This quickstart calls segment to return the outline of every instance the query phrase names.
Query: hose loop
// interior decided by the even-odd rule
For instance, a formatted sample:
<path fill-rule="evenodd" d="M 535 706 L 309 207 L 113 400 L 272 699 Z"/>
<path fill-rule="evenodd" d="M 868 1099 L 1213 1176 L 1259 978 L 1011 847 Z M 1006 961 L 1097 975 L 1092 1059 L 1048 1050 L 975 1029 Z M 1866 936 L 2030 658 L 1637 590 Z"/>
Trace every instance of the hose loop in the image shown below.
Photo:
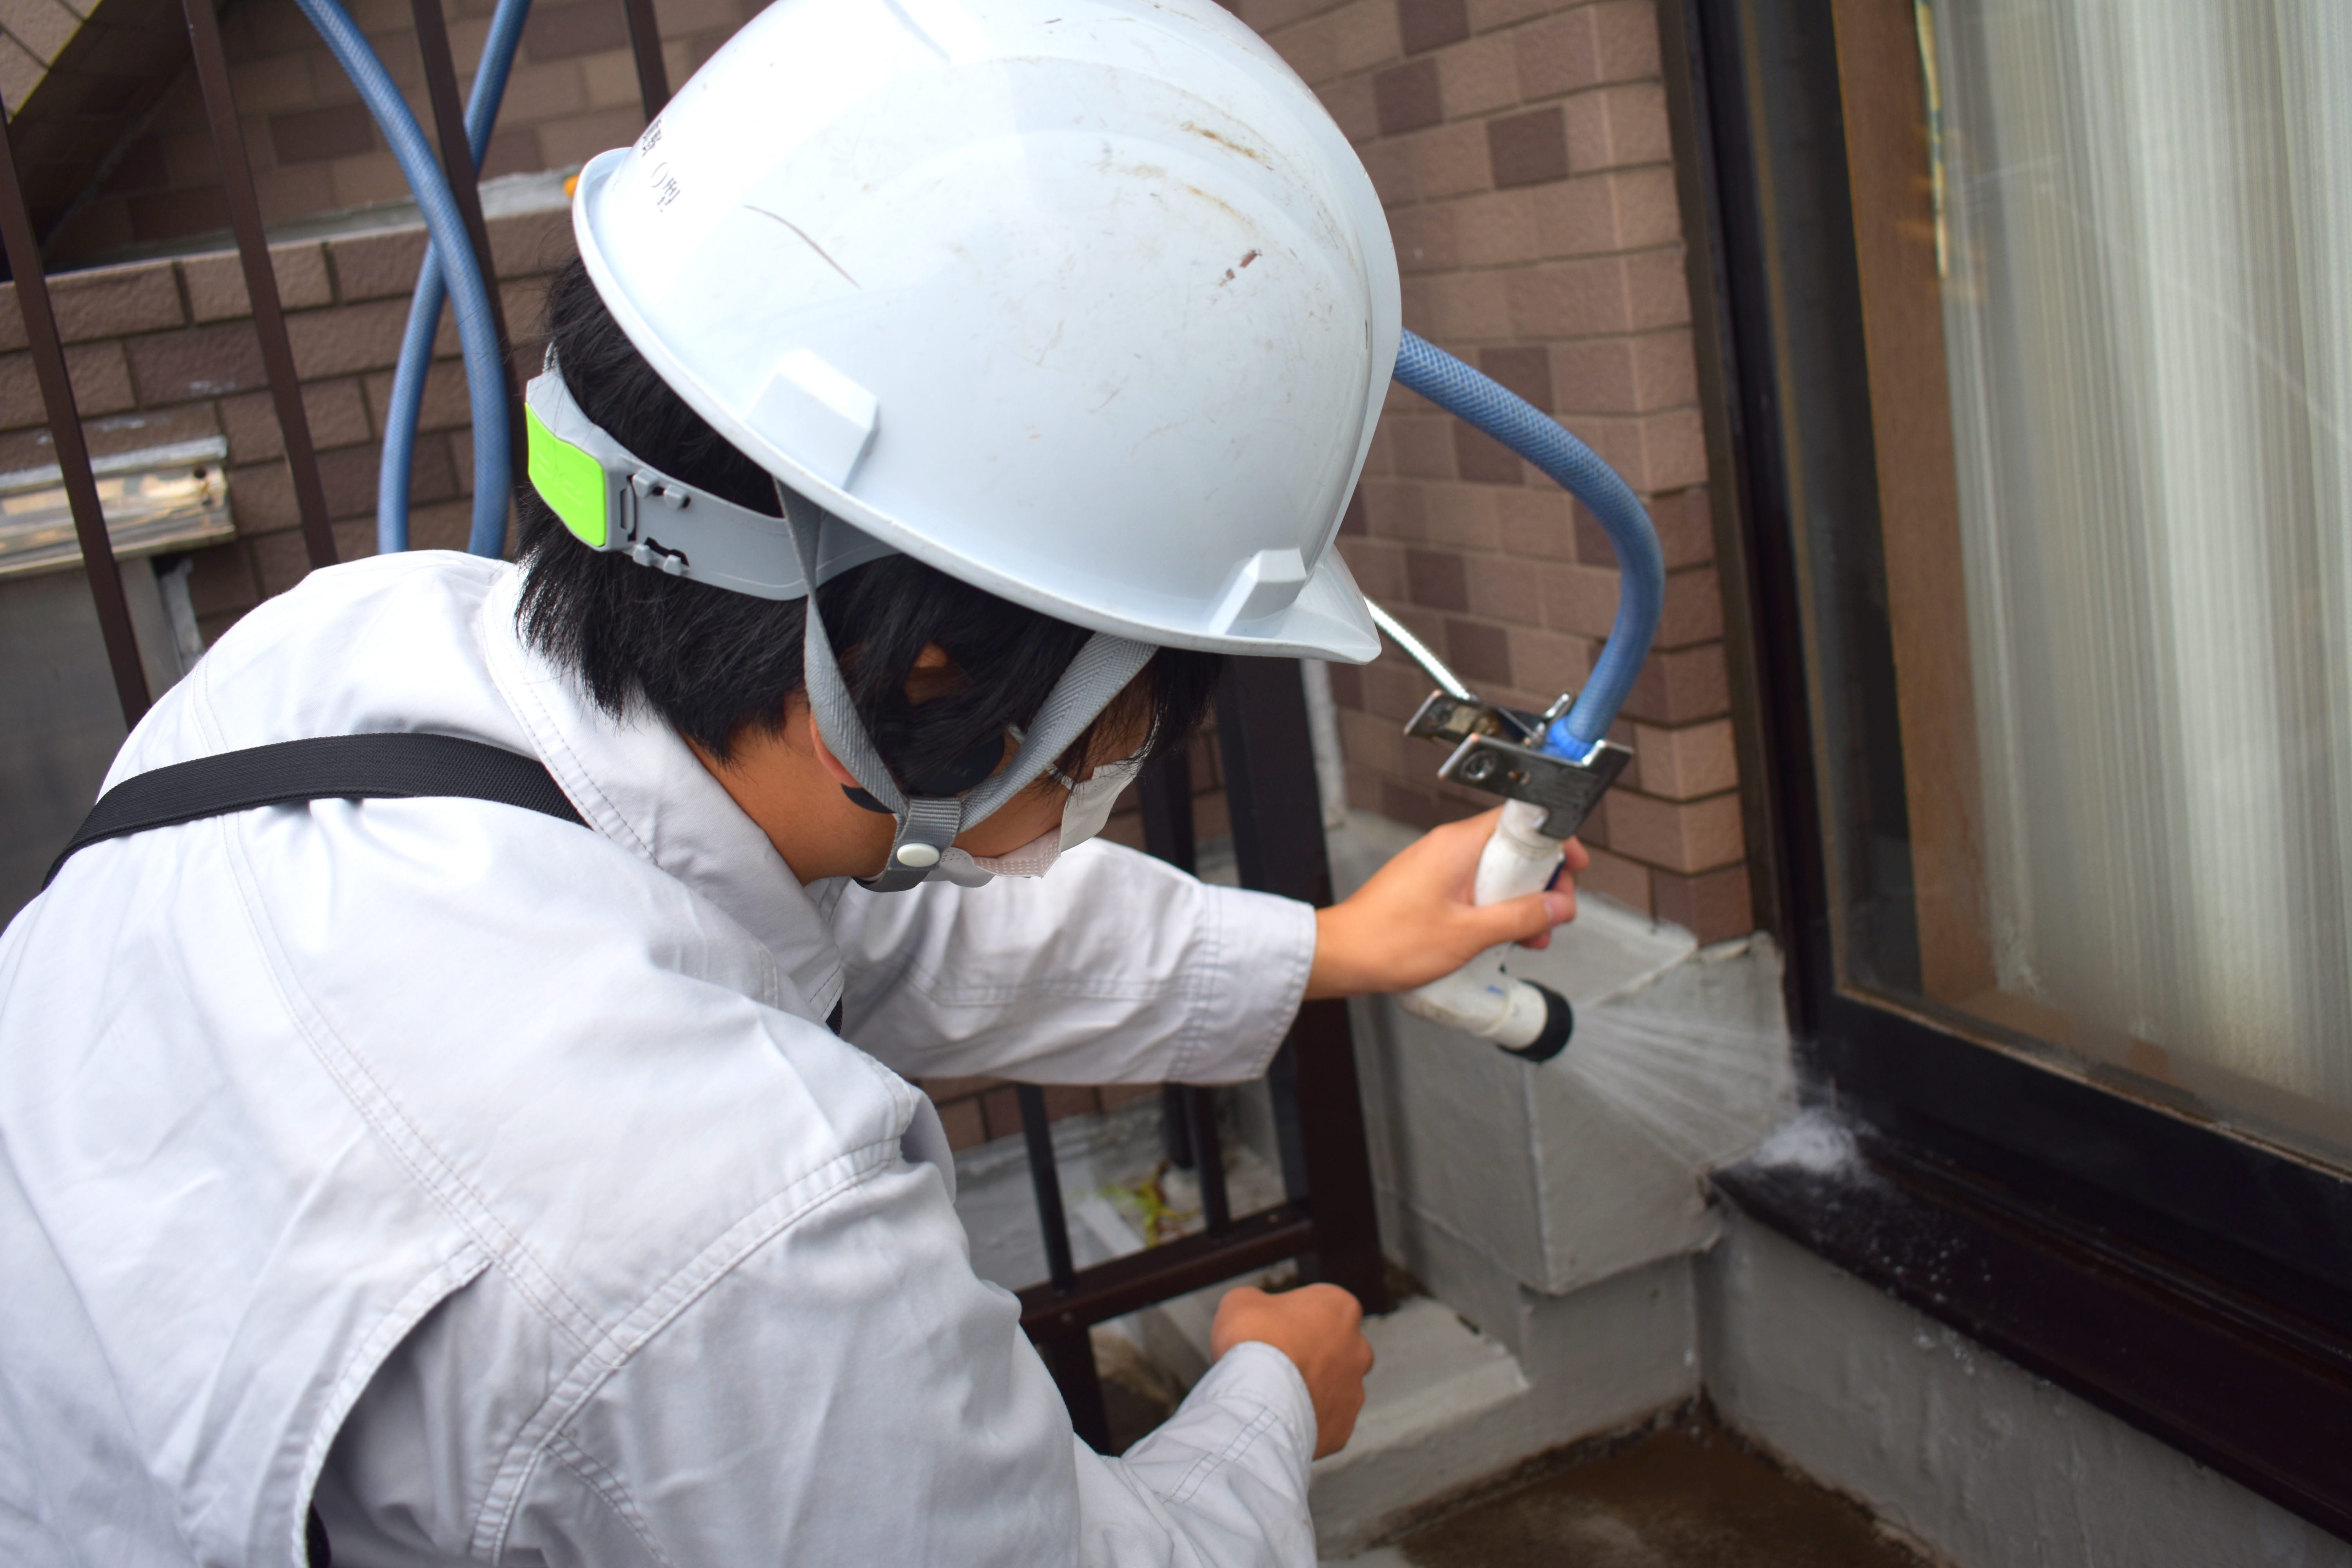
<path fill-rule="evenodd" d="M 431 365 L 432 346 L 447 291 L 436 243 L 428 240 L 404 335 L 384 421 L 383 454 L 379 477 L 377 521 L 379 553 L 397 552 L 408 549 L 411 472 L 425 380 Z M 466 127 L 471 157 L 478 172 L 484 159 L 530 8 L 530 0 L 498 0 L 466 110 Z M 499 554 L 503 547 L 503 517 L 498 540 L 484 552 L 478 515 L 475 539 L 468 543 L 478 553 Z"/>
<path fill-rule="evenodd" d="M 1662 550 L 1648 515 L 1625 482 L 1591 449 L 1547 415 L 1464 363 L 1408 331 L 1404 332 L 1393 377 L 1401 384 L 1499 441 L 1545 472 L 1593 512 L 1610 539 L 1621 571 L 1620 599 L 1612 631 L 1583 689 L 1566 715 L 1555 721 L 1544 738 L 1544 749 L 1580 763 L 1605 736 L 1645 659 L 1662 614 L 1664 575 Z"/>
<path fill-rule="evenodd" d="M 407 179 L 450 281 L 467 375 L 474 437 L 475 482 L 470 551 L 493 557 L 502 553 L 512 487 L 505 379 L 486 288 L 453 195 L 423 132 L 372 46 L 337 0 L 297 0 L 362 97 Z"/>

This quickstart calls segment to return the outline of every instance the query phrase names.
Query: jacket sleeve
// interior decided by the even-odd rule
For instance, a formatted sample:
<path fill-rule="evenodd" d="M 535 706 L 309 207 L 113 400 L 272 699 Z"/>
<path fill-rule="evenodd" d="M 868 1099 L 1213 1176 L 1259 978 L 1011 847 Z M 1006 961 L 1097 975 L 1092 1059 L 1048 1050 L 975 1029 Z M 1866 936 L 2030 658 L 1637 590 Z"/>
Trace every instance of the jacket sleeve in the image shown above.
<path fill-rule="evenodd" d="M 1072 849 L 1042 879 L 999 879 L 975 889 L 932 882 L 904 893 L 877 894 L 851 885 L 832 915 L 845 969 L 844 1034 L 907 1078 L 989 1073 L 1043 1082 L 1239 1082 L 1262 1074 L 1302 1000 L 1316 941 L 1312 909 L 1292 900 L 1207 885 L 1156 858 L 1097 840 Z"/>
<path fill-rule="evenodd" d="M 1303 1381 L 1286 1356 L 1262 1344 L 1239 1347 L 1218 1363 L 1168 1423 L 1123 1459 L 1097 1456 L 1076 1439 L 1054 1384 L 1020 1330 L 1014 1298 L 972 1276 L 961 1227 L 932 1167 L 894 1164 L 828 1201 L 754 1251 L 630 1356 L 546 1445 L 505 1544 L 508 1557 L 556 1564 L 643 1561 L 652 1563 L 885 1563 L 1308 1568 L 1316 1561 L 1306 1493 L 1316 1425 Z"/>

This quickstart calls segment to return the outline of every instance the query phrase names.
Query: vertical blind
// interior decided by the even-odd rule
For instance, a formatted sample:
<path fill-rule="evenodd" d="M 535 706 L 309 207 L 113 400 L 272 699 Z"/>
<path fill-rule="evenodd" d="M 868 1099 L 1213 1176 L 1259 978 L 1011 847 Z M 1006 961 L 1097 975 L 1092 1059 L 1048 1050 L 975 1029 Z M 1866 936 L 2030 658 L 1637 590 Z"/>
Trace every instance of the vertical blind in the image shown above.
<path fill-rule="evenodd" d="M 1923 53 L 1930 63 L 1941 262 L 1982 788 L 1987 914 L 2000 987 L 2063 1011 L 2089 1041 L 2141 1042 L 2331 1107 L 2352 1107 L 2352 0 L 1920 0 Z"/>

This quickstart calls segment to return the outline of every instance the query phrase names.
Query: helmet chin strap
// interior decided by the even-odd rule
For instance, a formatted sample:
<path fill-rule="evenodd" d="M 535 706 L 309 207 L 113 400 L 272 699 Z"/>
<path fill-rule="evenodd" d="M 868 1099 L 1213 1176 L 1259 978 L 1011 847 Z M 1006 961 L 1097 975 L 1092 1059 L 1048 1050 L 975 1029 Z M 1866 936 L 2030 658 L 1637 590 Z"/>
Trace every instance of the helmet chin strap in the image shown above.
<path fill-rule="evenodd" d="M 806 598 L 803 685 L 820 735 L 862 788 L 897 819 L 898 828 L 883 871 L 860 884 L 877 891 L 899 891 L 925 881 L 957 836 L 980 823 L 1041 775 L 1084 731 L 1152 658 L 1154 646 L 1103 633 L 1091 637 L 1056 681 L 1008 763 L 963 796 L 908 797 L 881 761 L 851 700 L 813 590 Z M 815 583 L 820 540 L 826 513 L 815 504 L 779 483 L 777 491 L 806 583 Z"/>

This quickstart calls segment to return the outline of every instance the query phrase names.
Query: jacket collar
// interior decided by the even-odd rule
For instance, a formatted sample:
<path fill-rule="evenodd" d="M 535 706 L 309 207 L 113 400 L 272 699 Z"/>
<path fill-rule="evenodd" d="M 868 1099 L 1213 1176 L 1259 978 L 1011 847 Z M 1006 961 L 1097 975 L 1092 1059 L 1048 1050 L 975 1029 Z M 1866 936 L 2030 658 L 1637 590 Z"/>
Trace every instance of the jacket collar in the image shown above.
<path fill-rule="evenodd" d="M 482 602 L 478 628 L 492 680 L 562 788 L 592 826 L 709 900 L 770 950 L 798 995 L 783 1005 L 824 1020 L 841 995 L 844 970 L 829 921 L 845 883 L 834 878 L 804 889 L 765 836 L 665 721 L 647 712 L 616 721 L 596 708 L 578 687 L 522 642 L 516 622 L 522 575 L 510 566 Z"/>

